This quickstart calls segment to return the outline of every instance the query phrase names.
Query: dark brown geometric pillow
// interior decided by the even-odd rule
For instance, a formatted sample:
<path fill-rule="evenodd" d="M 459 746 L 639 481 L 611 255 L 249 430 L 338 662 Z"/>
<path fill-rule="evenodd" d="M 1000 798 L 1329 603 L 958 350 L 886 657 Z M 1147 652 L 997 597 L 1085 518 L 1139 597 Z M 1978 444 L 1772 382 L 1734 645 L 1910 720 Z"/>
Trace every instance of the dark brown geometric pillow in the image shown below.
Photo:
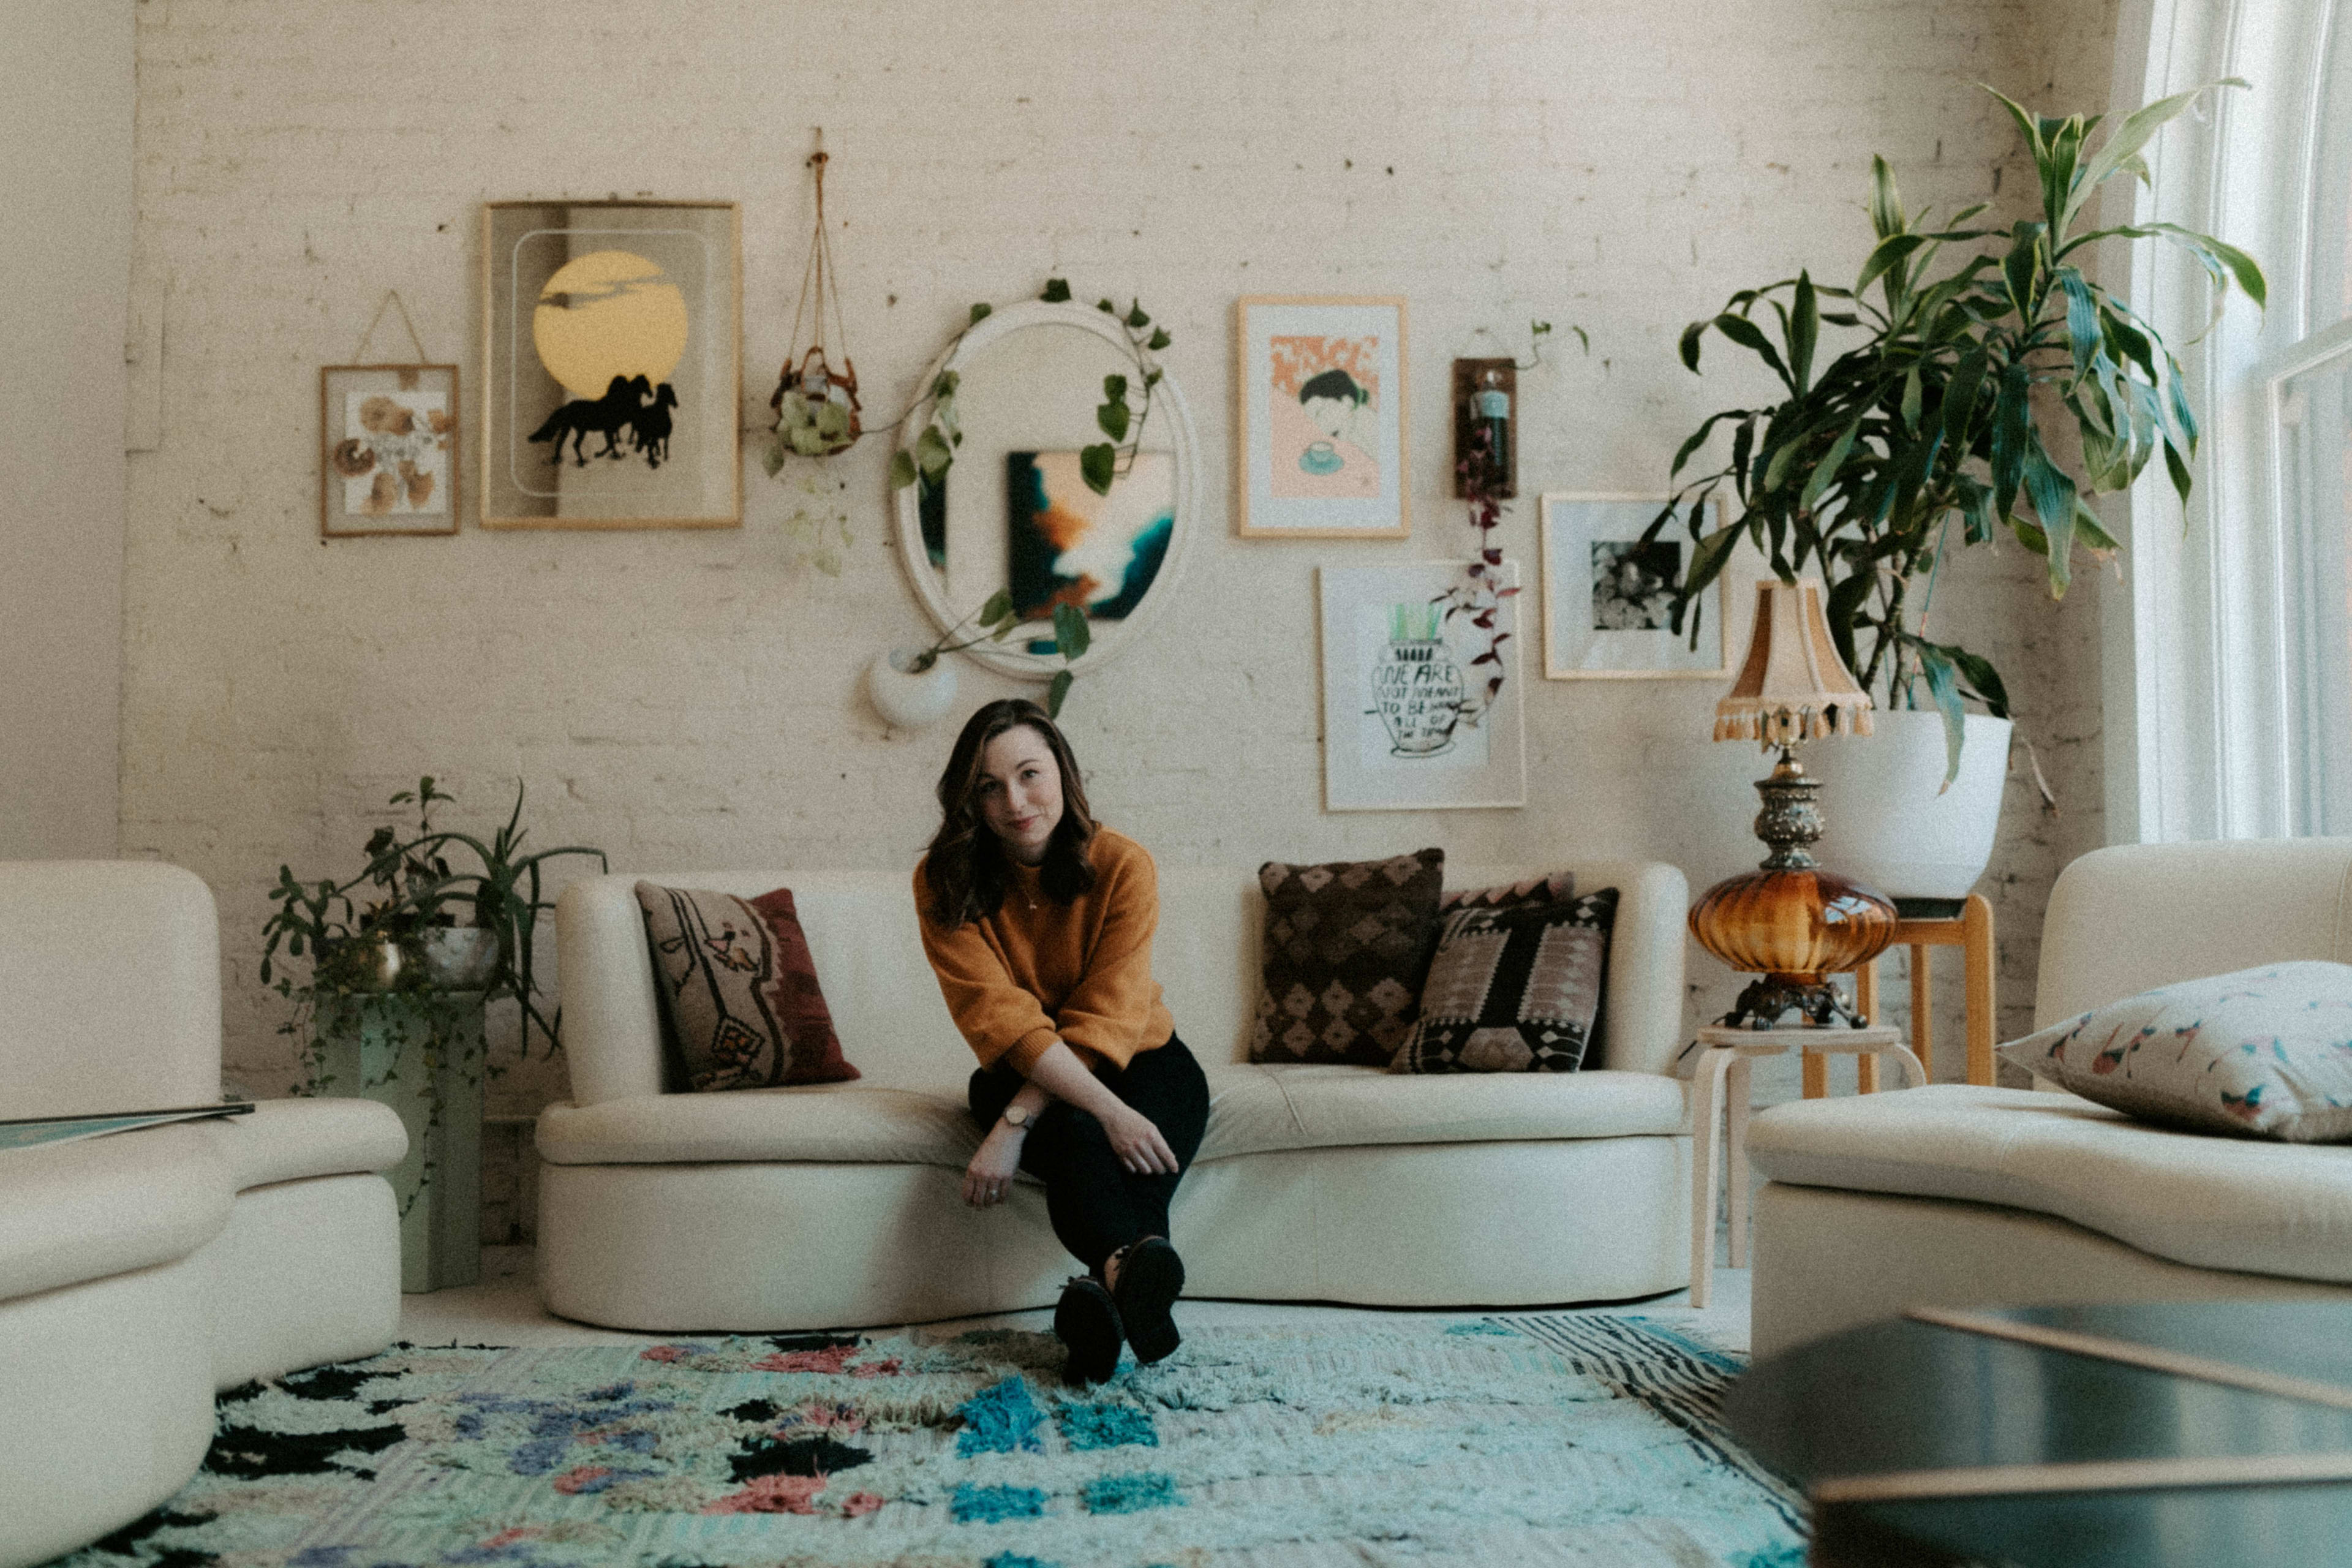
<path fill-rule="evenodd" d="M 861 1074 L 845 1060 L 789 889 L 778 889 L 751 900 L 712 891 L 670 889 L 642 880 L 634 887 L 645 920 L 657 984 L 665 1046 L 687 1088 L 696 1092 L 855 1079 Z"/>
<path fill-rule="evenodd" d="M 1504 908 L 1566 902 L 1574 897 L 1574 878 L 1572 872 L 1562 870 L 1541 877 L 1483 889 L 1446 890 L 1441 897 L 1440 916 L 1465 908 Z"/>
<path fill-rule="evenodd" d="M 1383 860 L 1302 866 L 1267 862 L 1258 875 L 1266 899 L 1263 975 L 1250 1054 L 1255 1062 L 1339 1062 L 1379 1067 L 1389 1063 L 1413 1022 L 1414 1003 L 1433 947 L 1444 851 L 1433 847 Z"/>
<path fill-rule="evenodd" d="M 1584 1059 L 1601 995 L 1608 944 L 1619 892 L 1610 888 L 1564 904 L 1464 910 L 1446 917 L 1430 972 L 1419 997 L 1420 1017 L 1391 1061 L 1392 1071 L 1412 1073 L 1533 1071 L 1574 1072 Z"/>

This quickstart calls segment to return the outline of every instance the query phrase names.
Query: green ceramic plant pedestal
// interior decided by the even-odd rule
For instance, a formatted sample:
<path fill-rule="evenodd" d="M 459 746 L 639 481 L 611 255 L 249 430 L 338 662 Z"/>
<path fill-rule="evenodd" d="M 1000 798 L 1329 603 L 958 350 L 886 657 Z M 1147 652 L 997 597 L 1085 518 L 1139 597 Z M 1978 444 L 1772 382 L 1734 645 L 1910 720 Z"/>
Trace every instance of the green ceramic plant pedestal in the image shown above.
<path fill-rule="evenodd" d="M 484 1047 L 484 995 L 469 992 L 357 993 L 320 997 L 313 1025 L 315 1094 L 372 1098 L 399 1114 L 409 1136 L 408 1153 L 389 1174 L 401 1216 L 402 1289 L 414 1294 L 475 1283 L 479 1278 L 480 1173 Z"/>

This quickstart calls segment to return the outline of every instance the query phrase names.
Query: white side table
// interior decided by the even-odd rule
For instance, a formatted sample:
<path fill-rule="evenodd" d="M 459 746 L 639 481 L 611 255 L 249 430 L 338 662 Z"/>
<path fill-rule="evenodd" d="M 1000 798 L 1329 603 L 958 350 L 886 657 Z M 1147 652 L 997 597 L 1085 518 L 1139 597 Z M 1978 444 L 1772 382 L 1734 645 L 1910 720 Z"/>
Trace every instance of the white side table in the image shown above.
<path fill-rule="evenodd" d="M 1731 1267 L 1747 1266 L 1749 1184 L 1745 1142 L 1749 1108 L 1751 1058 L 1791 1050 L 1896 1057 L 1915 1087 L 1929 1081 L 1923 1065 L 1905 1045 L 1900 1030 L 1881 1026 L 1854 1029 L 1788 1028 L 1766 1031 L 1709 1026 L 1696 1031 L 1704 1053 L 1696 1063 L 1691 1091 L 1694 1142 L 1692 1258 L 1690 1302 L 1695 1309 L 1706 1307 L 1710 1294 L 1717 1197 L 1717 1132 L 1719 1124 L 1726 1128 Z"/>

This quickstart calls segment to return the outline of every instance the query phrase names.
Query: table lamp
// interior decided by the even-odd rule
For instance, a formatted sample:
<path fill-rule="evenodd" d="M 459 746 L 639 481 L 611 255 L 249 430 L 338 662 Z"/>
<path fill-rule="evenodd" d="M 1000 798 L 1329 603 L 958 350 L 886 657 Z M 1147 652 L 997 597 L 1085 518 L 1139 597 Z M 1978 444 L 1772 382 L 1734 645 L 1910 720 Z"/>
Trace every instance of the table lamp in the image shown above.
<path fill-rule="evenodd" d="M 1763 801 L 1753 829 L 1771 852 L 1757 869 L 1717 883 L 1694 903 L 1687 923 L 1698 943 L 1732 969 L 1758 973 L 1719 1026 L 1764 1030 L 1778 1027 L 1861 1027 L 1864 1022 L 1837 995 L 1827 976 L 1853 969 L 1877 956 L 1894 936 L 1897 911 L 1885 896 L 1851 879 L 1822 870 L 1807 847 L 1821 837 L 1823 825 L 1814 798 L 1820 782 L 1807 776 L 1795 753 L 1803 742 L 1833 734 L 1870 735 L 1872 700 L 1840 658 L 1822 616 L 1821 582 L 1809 576 L 1792 584 L 1759 581 L 1751 641 L 1738 679 L 1717 707 L 1714 740 L 1748 739 L 1780 753 L 1770 775 L 1754 784 Z"/>

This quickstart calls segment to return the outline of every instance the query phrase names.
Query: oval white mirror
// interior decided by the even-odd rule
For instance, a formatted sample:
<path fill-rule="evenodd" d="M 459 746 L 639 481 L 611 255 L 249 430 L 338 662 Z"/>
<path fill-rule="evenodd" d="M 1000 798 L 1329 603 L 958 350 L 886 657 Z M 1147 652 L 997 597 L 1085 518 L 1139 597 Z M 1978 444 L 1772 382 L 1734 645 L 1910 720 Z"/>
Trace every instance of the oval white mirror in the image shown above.
<path fill-rule="evenodd" d="M 1078 604 L 1089 616 L 1090 646 L 1073 666 L 1081 674 L 1098 668 L 1138 642 L 1171 599 L 1197 517 L 1196 445 L 1189 411 L 1173 376 L 1162 373 L 1132 455 L 1123 449 L 1108 494 L 1097 494 L 1083 481 L 1079 450 L 1106 439 L 1096 421 L 1107 375 L 1128 378 L 1130 405 L 1140 408 L 1142 376 L 1118 319 L 1088 306 L 1030 301 L 1000 308 L 963 334 L 928 371 L 920 386 L 930 389 L 950 370 L 958 375 L 954 405 L 963 436 L 946 474 L 895 491 L 899 552 L 912 587 L 942 633 L 963 624 L 997 592 L 1008 592 L 1023 622 L 1001 641 L 982 641 L 964 651 L 1001 672 L 1043 680 L 1063 668 L 1050 620 L 1056 603 Z M 925 424 L 910 419 L 901 447 L 912 456 Z"/>

